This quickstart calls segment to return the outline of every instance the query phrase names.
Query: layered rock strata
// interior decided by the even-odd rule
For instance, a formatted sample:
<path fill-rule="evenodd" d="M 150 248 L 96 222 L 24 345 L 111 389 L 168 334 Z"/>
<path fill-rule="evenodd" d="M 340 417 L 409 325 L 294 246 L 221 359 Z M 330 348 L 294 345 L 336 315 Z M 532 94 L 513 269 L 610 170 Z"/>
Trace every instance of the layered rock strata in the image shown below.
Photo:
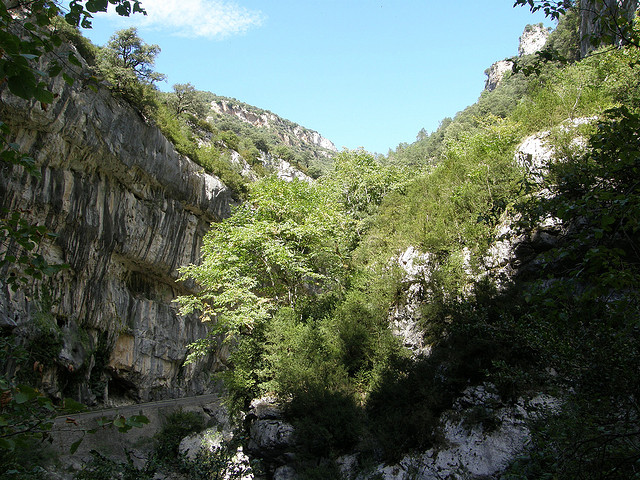
<path fill-rule="evenodd" d="M 43 311 L 42 286 L 37 286 L 35 296 L 20 290 L 14 292 L 1 282 L 8 270 L 0 271 L 0 326 L 18 331 L 31 323 L 34 316 L 44 314 L 54 321 L 64 346 L 56 367 L 42 373 L 43 381 L 50 392 L 75 396 L 90 404 L 97 395 L 106 401 L 120 396 L 139 401 L 205 392 L 217 360 L 212 358 L 198 366 L 183 367 L 187 345 L 207 333 L 197 318 L 180 316 L 173 300 L 188 289 L 177 282 L 179 267 L 199 260 L 201 243 L 210 223 L 230 215 L 231 192 L 216 178 L 179 153 L 157 128 L 148 124 L 136 110 L 104 89 L 94 93 L 77 81 L 72 87 L 59 80 L 52 86 L 57 98 L 46 108 L 16 98 L 5 89 L 0 92 L 2 118 L 9 124 L 16 143 L 36 160 L 42 178 L 33 177 L 21 168 L 3 165 L 0 180 L 0 207 L 22 212 L 23 217 L 58 234 L 42 251 L 53 262 L 67 263 L 70 267 L 47 284 L 49 298 L 54 299 Z M 75 383 L 71 392 L 68 383 Z"/>

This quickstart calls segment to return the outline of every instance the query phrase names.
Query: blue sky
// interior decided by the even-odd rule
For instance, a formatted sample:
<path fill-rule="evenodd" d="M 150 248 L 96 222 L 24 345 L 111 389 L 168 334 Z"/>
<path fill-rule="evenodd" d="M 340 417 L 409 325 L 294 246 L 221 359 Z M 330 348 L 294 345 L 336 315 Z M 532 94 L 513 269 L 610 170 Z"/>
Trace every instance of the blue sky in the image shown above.
<path fill-rule="evenodd" d="M 372 152 L 385 153 L 402 142 L 412 143 L 420 129 L 435 130 L 442 119 L 475 102 L 484 87 L 484 70 L 495 61 L 517 54 L 518 40 L 526 24 L 544 21 L 547 26 L 552 26 L 541 14 L 533 15 L 525 8 L 513 8 L 511 0 L 460 0 L 452 2 L 429 0 L 141 0 L 149 15 L 145 18 L 138 15 L 125 19 L 109 14 L 95 16 L 92 29 L 84 32 L 95 44 L 104 45 L 116 29 L 137 26 L 140 36 L 148 43 L 158 44 L 162 50 L 156 60 L 156 70 L 167 75 L 169 80 L 158 85 L 161 90 L 170 91 L 173 84 L 189 82 L 199 89 L 234 98 L 270 111 L 318 132 L 335 143 L 339 149 L 363 147 Z"/>

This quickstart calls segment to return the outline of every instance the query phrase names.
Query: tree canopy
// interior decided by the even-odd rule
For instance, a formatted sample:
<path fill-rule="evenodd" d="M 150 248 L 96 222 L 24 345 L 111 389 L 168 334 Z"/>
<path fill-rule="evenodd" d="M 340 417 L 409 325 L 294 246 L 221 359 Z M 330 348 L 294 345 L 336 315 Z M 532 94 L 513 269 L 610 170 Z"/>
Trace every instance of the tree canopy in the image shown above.
<path fill-rule="evenodd" d="M 100 53 L 100 62 L 102 66 L 102 70 L 108 80 L 118 85 L 125 85 L 134 76 L 141 82 L 149 84 L 164 80 L 166 76 L 153 70 L 156 56 L 160 53 L 160 48 L 157 44 L 148 45 L 139 36 L 135 27 L 120 30 L 112 35 L 106 46 Z"/>

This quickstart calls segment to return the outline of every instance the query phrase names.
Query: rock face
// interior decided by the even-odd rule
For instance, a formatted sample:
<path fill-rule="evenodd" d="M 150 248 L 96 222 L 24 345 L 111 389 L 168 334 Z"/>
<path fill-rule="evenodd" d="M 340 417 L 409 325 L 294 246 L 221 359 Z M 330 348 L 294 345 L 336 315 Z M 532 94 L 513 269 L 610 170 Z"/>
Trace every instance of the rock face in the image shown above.
<path fill-rule="evenodd" d="M 536 271 L 544 260 L 538 256 L 556 246 L 566 232 L 567 227 L 556 217 L 548 217 L 539 222 L 532 231 L 521 231 L 516 225 L 519 218 L 507 217 L 498 226 L 496 232 L 497 240 L 493 242 L 482 262 L 486 270 L 492 272 L 494 277 L 500 282 L 506 282 L 512 279 L 516 274 L 521 275 Z M 515 150 L 514 161 L 525 173 L 531 183 L 538 184 L 540 191 L 536 194 L 542 198 L 552 194 L 544 185 L 544 180 L 549 171 L 549 166 L 555 161 L 562 161 L 552 146 L 552 131 L 542 131 L 525 138 Z M 563 155 L 572 154 L 580 155 L 584 153 L 587 145 L 586 139 L 580 134 L 580 127 L 595 121 L 598 117 L 582 117 L 565 121 L 554 130 L 564 135 L 573 137 L 564 148 Z"/>
<path fill-rule="evenodd" d="M 550 30 L 541 24 L 536 25 L 527 25 L 519 41 L 518 55 L 521 56 L 528 55 L 532 55 L 544 48 L 550 34 Z"/>
<path fill-rule="evenodd" d="M 394 335 L 402 340 L 403 345 L 410 350 L 414 356 L 428 355 L 431 349 L 424 339 L 424 332 L 421 323 L 422 318 L 421 305 L 429 294 L 425 290 L 433 271 L 437 266 L 431 254 L 427 253 L 421 253 L 411 246 L 398 257 L 398 264 L 404 272 L 405 294 L 402 301 L 395 304 L 392 308 L 389 315 L 389 325 Z"/>
<path fill-rule="evenodd" d="M 283 415 L 279 405 L 276 399 L 271 397 L 263 397 L 258 399 L 254 399 L 251 404 L 251 409 L 246 419 L 250 422 L 248 451 L 256 456 L 273 461 L 281 460 L 294 445 L 294 431 L 292 425 L 283 420 Z"/>
<path fill-rule="evenodd" d="M 415 479 L 422 480 L 491 478 L 506 467 L 525 447 L 530 434 L 525 421 L 555 411 L 559 408 L 558 401 L 551 397 L 540 395 L 528 401 L 521 399 L 513 406 L 502 405 L 497 397 L 483 386 L 469 387 L 457 401 L 453 410 L 441 417 L 441 428 L 444 447 L 437 449 L 431 449 L 421 454 L 407 455 L 396 465 L 380 465 L 371 471 L 357 475 L 355 480 L 406 480 Z M 473 420 L 471 425 L 467 419 L 458 414 L 462 411 L 469 411 L 476 416 L 482 415 L 485 419 L 484 424 Z M 347 467 L 343 472 L 345 478 L 354 478 Z"/>
<path fill-rule="evenodd" d="M 42 175 L 38 180 L 19 167 L 4 167 L 0 179 L 0 206 L 22 211 L 24 216 L 58 234 L 53 242 L 44 246 L 44 253 L 49 259 L 71 265 L 47 286 L 55 302 L 46 312 L 60 330 L 65 345 L 57 368 L 43 374 L 50 392 L 61 393 L 60 365 L 74 373 L 74 391 L 63 391 L 91 404 L 96 395 L 144 400 L 204 392 L 216 360 L 212 358 L 198 366 L 183 367 L 187 345 L 207 332 L 197 318 L 179 316 L 173 299 L 188 290 L 177 282 L 179 266 L 198 261 L 202 238 L 211 223 L 230 215 L 231 194 L 224 184 L 175 150 L 156 127 L 148 125 L 132 107 L 103 90 L 95 93 L 76 82 L 72 88 L 58 79 L 52 89 L 58 96 L 46 110 L 1 91 L 1 113 L 15 135 L 15 141 L 36 160 Z M 0 283 L 0 325 L 20 330 L 38 311 L 38 302 L 19 290 L 15 293 Z"/>
<path fill-rule="evenodd" d="M 487 79 L 485 83 L 485 90 L 490 91 L 495 90 L 501 82 L 506 74 L 512 71 L 514 63 L 509 60 L 501 60 L 491 65 L 485 72 Z"/>
<path fill-rule="evenodd" d="M 548 38 L 550 31 L 541 24 L 537 25 L 527 25 L 524 30 L 519 42 L 518 55 L 521 56 L 534 54 L 543 48 Z M 508 59 L 504 59 L 494 63 L 485 72 L 487 78 L 485 85 L 485 90 L 492 91 L 499 86 L 507 73 L 511 72 L 514 62 Z"/>
<path fill-rule="evenodd" d="M 214 112 L 228 114 L 235 116 L 245 122 L 258 127 L 271 127 L 279 119 L 275 114 L 268 112 L 259 113 L 253 112 L 248 109 L 241 106 L 234 105 L 229 102 L 223 100 L 211 102 L 211 108 Z"/>
<path fill-rule="evenodd" d="M 241 105 L 237 105 L 225 100 L 218 100 L 211 103 L 211 108 L 215 113 L 232 115 L 247 123 L 261 128 L 274 129 L 277 127 L 278 135 L 283 142 L 289 146 L 299 143 L 303 143 L 320 147 L 330 152 L 337 152 L 337 149 L 331 141 L 323 137 L 317 132 L 289 122 L 270 112 L 266 111 L 253 111 Z"/>
<path fill-rule="evenodd" d="M 525 138 L 516 149 L 515 160 L 519 167 L 525 170 L 530 180 L 536 183 L 541 184 L 548 171 L 548 167 L 558 155 L 551 146 L 552 135 L 552 131 L 542 131 Z M 578 130 L 581 126 L 593 123 L 599 117 L 579 117 L 567 120 L 557 127 L 558 131 L 565 135 L 569 135 L 573 138 L 567 147 L 568 151 L 562 152 L 565 156 L 570 149 L 573 154 L 582 154 L 586 152 L 587 140 Z"/>
<path fill-rule="evenodd" d="M 611 14 L 620 14 L 628 19 L 632 19 L 638 9 L 638 0 L 580 0 L 580 52 L 582 57 L 586 56 L 598 46 L 591 43 L 592 36 L 610 33 L 615 40 L 611 43 L 621 44 L 623 40 L 618 30 L 612 31 L 599 20 L 599 16 L 605 16 Z"/>

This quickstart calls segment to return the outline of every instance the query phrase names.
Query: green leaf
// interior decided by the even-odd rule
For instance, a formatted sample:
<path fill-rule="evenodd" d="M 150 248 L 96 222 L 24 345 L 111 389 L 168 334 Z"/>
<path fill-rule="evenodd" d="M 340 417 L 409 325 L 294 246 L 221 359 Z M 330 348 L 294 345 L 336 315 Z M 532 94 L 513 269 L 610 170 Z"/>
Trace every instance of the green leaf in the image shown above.
<path fill-rule="evenodd" d="M 110 420 L 105 417 L 102 417 L 97 420 L 98 427 L 102 427 L 109 424 L 110 422 Z"/>
<path fill-rule="evenodd" d="M 126 424 L 131 427 L 142 428 L 144 425 L 149 423 L 149 422 L 148 418 L 143 415 L 135 415 L 126 419 Z"/>
<path fill-rule="evenodd" d="M 79 402 L 78 402 L 71 398 L 65 398 L 63 403 L 65 411 L 68 413 L 74 413 L 81 412 L 85 410 L 86 410 L 86 406 Z"/>
<path fill-rule="evenodd" d="M 106 12 L 108 4 L 107 0 L 87 0 L 86 5 L 86 10 L 92 13 L 102 12 Z"/>
<path fill-rule="evenodd" d="M 44 104 L 49 104 L 53 102 L 54 98 L 54 97 L 53 93 L 47 90 L 41 89 L 37 89 L 35 93 L 35 99 Z"/>
<path fill-rule="evenodd" d="M 116 12 L 121 16 L 129 16 L 131 12 L 131 6 L 128 2 L 124 2 L 116 6 Z"/>
<path fill-rule="evenodd" d="M 10 76 L 7 81 L 9 89 L 13 94 L 24 99 L 29 100 L 34 96 L 36 87 L 35 84 L 35 76 L 30 72 L 21 72 L 21 75 L 17 76 Z"/>
<path fill-rule="evenodd" d="M 601 222 L 601 226 L 606 229 L 609 225 L 613 224 L 616 220 L 615 217 L 614 217 L 610 215 L 606 215 L 602 217 Z"/>
<path fill-rule="evenodd" d="M 113 421 L 113 425 L 119 428 L 122 428 L 126 426 L 126 422 L 125 417 L 121 416 L 117 416 Z"/>
<path fill-rule="evenodd" d="M 0 438 L 0 449 L 8 450 L 9 451 L 13 451 L 15 448 L 15 442 L 11 439 L 4 438 Z"/>
<path fill-rule="evenodd" d="M 144 424 L 148 424 L 150 423 L 149 419 L 145 416 L 141 414 L 139 415 L 135 415 L 129 418 L 131 420 L 137 423 Z"/>
<path fill-rule="evenodd" d="M 55 47 L 60 47 L 62 43 L 63 40 L 62 39 L 59 35 L 55 35 L 51 37 L 52 42 Z"/>
<path fill-rule="evenodd" d="M 83 437 L 79 437 L 81 438 L 74 442 L 73 442 L 70 448 L 70 454 L 74 454 L 78 449 L 83 440 Z"/>
<path fill-rule="evenodd" d="M 64 80 L 68 85 L 72 86 L 74 83 L 74 79 L 67 74 L 63 72 L 62 76 Z"/>
<path fill-rule="evenodd" d="M 13 397 L 15 403 L 18 404 L 23 404 L 29 401 L 30 397 L 27 393 L 23 392 L 17 392 Z"/>
<path fill-rule="evenodd" d="M 72 64 L 76 66 L 81 67 L 82 65 L 80 61 L 75 55 L 74 53 L 70 52 L 68 54 L 68 61 Z"/>

